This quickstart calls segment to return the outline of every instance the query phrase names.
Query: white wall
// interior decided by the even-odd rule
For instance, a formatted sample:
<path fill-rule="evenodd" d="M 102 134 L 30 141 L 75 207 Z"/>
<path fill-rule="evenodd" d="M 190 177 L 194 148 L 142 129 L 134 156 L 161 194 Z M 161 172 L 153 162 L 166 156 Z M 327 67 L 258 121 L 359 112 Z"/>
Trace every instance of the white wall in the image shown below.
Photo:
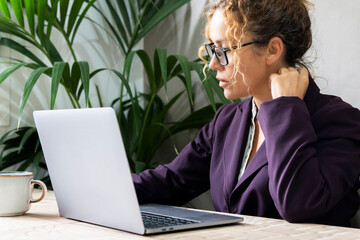
<path fill-rule="evenodd" d="M 358 71 L 360 64 L 360 30 L 359 32 L 360 16 L 359 12 L 360 6 L 360 1 L 356 0 L 347 0 L 343 1 L 333 0 L 312 0 L 315 5 L 312 11 L 313 15 L 313 27 L 314 47 L 317 58 L 314 64 L 314 68 L 315 76 L 319 77 L 318 82 L 324 93 L 333 94 L 339 96 L 354 106 L 360 109 L 360 98 L 359 94 L 360 88 L 360 72 Z"/>

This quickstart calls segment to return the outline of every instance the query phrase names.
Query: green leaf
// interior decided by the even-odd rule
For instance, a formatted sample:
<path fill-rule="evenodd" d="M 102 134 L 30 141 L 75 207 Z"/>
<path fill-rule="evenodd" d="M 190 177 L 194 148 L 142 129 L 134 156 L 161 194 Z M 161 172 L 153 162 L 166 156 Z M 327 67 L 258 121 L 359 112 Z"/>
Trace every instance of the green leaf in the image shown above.
<path fill-rule="evenodd" d="M 9 153 L 7 155 L 3 157 L 1 167 L 3 169 L 5 169 L 11 166 L 13 166 L 24 161 L 24 156 L 18 155 L 17 151 Z"/>
<path fill-rule="evenodd" d="M 45 64 L 35 55 L 31 52 L 25 47 L 24 46 L 19 44 L 18 42 L 8 38 L 1 38 L 0 41 L 0 45 L 6 46 L 12 49 L 29 58 L 38 64 L 42 66 L 45 66 Z"/>
<path fill-rule="evenodd" d="M 179 98 L 180 98 L 184 91 L 182 91 L 179 93 L 174 97 L 162 108 L 160 112 L 154 120 L 156 122 L 163 122 L 167 113 L 172 106 L 176 103 Z"/>
<path fill-rule="evenodd" d="M 73 2 L 68 20 L 67 31 L 67 35 L 70 36 L 70 34 L 73 28 L 77 18 L 80 10 L 84 1 L 85 0 L 77 0 Z"/>
<path fill-rule="evenodd" d="M 35 21 L 34 17 L 35 13 L 34 6 L 34 0 L 25 0 L 24 3 L 25 3 L 25 7 L 27 16 L 28 23 L 30 30 L 31 33 L 34 37 L 35 35 Z"/>
<path fill-rule="evenodd" d="M 23 149 L 24 146 L 29 138 L 35 133 L 36 133 L 36 129 L 34 128 L 29 128 L 25 133 L 22 138 L 18 149 L 18 153 L 20 153 Z"/>
<path fill-rule="evenodd" d="M 209 105 L 194 112 L 181 121 L 175 124 L 169 128 L 169 133 L 172 135 L 188 129 L 198 129 L 202 127 L 207 123 L 212 120 L 215 114 L 211 105 Z M 222 104 L 218 104 L 219 107 Z"/>
<path fill-rule="evenodd" d="M 40 40 L 44 45 L 44 39 L 45 41 L 44 34 L 44 28 L 45 16 L 46 4 L 46 0 L 38 0 L 37 3 L 38 3 L 37 8 L 38 23 L 37 32 Z"/>
<path fill-rule="evenodd" d="M 39 165 L 41 161 L 43 158 L 43 153 L 44 152 L 41 151 L 37 152 L 33 159 L 31 160 L 33 160 L 32 165 L 32 171 L 34 175 L 35 176 L 36 176 L 39 168 Z"/>
<path fill-rule="evenodd" d="M 121 16 L 127 29 L 127 32 L 130 33 L 132 32 L 132 28 L 131 26 L 130 19 L 125 2 L 123 1 L 125 0 L 117 0 L 116 3 L 117 1 L 118 8 L 121 14 Z"/>
<path fill-rule="evenodd" d="M 58 4 L 59 0 L 51 0 L 51 11 L 48 19 L 47 20 L 47 30 L 46 37 L 47 35 L 46 41 L 48 47 L 50 44 L 50 37 L 52 32 L 52 28 L 55 18 L 56 20 L 57 14 Z"/>
<path fill-rule="evenodd" d="M 143 50 L 137 50 L 136 53 L 138 55 L 142 62 L 144 67 L 147 74 L 148 79 L 151 92 L 153 93 L 156 92 L 156 88 L 154 72 L 151 61 L 147 53 Z"/>
<path fill-rule="evenodd" d="M 10 0 L 12 7 L 14 11 L 16 17 L 20 26 L 24 27 L 23 10 L 22 4 L 22 0 Z"/>
<path fill-rule="evenodd" d="M 7 0 L 0 0 L 0 9 L 3 14 L 7 19 L 11 19 L 10 14 L 10 12 L 8 6 Z"/>
<path fill-rule="evenodd" d="M 61 56 L 57 49 L 53 44 L 51 40 L 45 35 L 44 34 L 42 35 L 43 39 L 41 39 L 41 41 L 43 45 L 46 49 L 48 53 L 49 57 L 49 60 L 52 62 L 50 63 L 61 62 L 63 61 Z"/>
<path fill-rule="evenodd" d="M 95 83 L 96 92 L 98 97 L 99 105 L 100 107 L 104 107 L 104 105 L 102 100 L 99 86 L 96 84 Z"/>
<path fill-rule="evenodd" d="M 63 29 L 65 24 L 69 3 L 69 0 L 60 0 L 60 25 L 61 25 Z"/>
<path fill-rule="evenodd" d="M 27 161 L 23 161 L 25 162 L 21 165 L 20 166 L 17 170 L 18 171 L 24 171 L 31 165 L 32 161 L 32 159 L 30 158 L 28 159 L 25 160 Z"/>
<path fill-rule="evenodd" d="M 89 66 L 88 62 L 82 61 L 76 63 L 79 65 L 81 75 L 81 79 L 83 87 L 85 94 L 85 99 L 86 107 L 89 107 L 89 100 L 90 82 L 90 73 Z"/>
<path fill-rule="evenodd" d="M 122 37 L 123 42 L 127 45 L 129 44 L 129 39 L 128 41 L 127 33 L 125 29 L 124 25 L 121 20 L 120 17 L 115 10 L 115 9 L 111 3 L 111 1 L 110 0 L 106 0 L 107 5 L 110 12 L 114 21 L 115 21 L 115 25 L 120 33 Z"/>
<path fill-rule="evenodd" d="M 122 40 L 116 29 L 114 27 L 112 23 L 108 20 L 106 15 L 98 8 L 95 6 L 93 6 L 94 9 L 98 11 L 98 12 L 103 18 L 107 24 L 108 27 L 110 28 L 112 35 L 109 36 L 114 36 L 122 51 L 125 54 L 127 51 L 123 42 L 122 41 Z M 91 19 L 88 19 L 93 22 L 95 22 Z"/>
<path fill-rule="evenodd" d="M 147 169 L 147 167 L 144 162 L 140 161 L 135 161 L 135 173 L 138 174 L 146 169 Z"/>
<path fill-rule="evenodd" d="M 81 14 L 76 22 L 76 24 L 72 33 L 71 42 L 70 40 L 71 44 L 73 44 L 77 31 L 84 18 L 86 14 L 90 8 L 97 0 L 91 0 L 86 6 L 82 13 Z"/>
<path fill-rule="evenodd" d="M 60 82 L 61 78 L 62 78 L 65 67 L 68 66 L 68 63 L 62 62 L 56 62 L 53 67 L 52 72 L 51 92 L 51 98 L 50 105 L 50 109 L 53 109 L 55 104 L 56 94 L 57 96 L 58 89 Z"/>
<path fill-rule="evenodd" d="M 182 69 L 184 73 L 185 77 L 185 86 L 188 94 L 191 110 L 193 109 L 193 104 L 194 104 L 193 100 L 192 91 L 191 78 L 191 74 L 189 65 L 188 61 L 189 62 L 185 56 L 181 55 L 174 55 L 179 62 Z"/>
<path fill-rule="evenodd" d="M 64 79 L 64 85 L 75 97 L 76 93 L 77 89 L 78 89 L 81 76 L 80 69 L 79 70 L 79 66 L 76 62 L 72 65 L 71 70 L 71 74 L 70 78 L 68 78 Z"/>
<path fill-rule="evenodd" d="M 18 25 L 10 20 L 7 19 L 1 16 L 0 17 L 0 32 L 3 32 L 8 34 L 14 36 L 18 37 L 28 42 L 37 47 L 36 43 L 28 33 Z"/>
<path fill-rule="evenodd" d="M 167 76 L 168 78 L 167 69 L 167 50 L 165 49 L 156 48 L 154 54 L 154 62 L 155 80 L 156 88 L 159 89 L 163 86 L 165 87 L 165 91 L 167 91 Z M 162 82 L 161 84 L 161 80 L 162 78 Z M 161 75 L 161 79 L 160 77 Z"/>
<path fill-rule="evenodd" d="M 0 84 L 9 76 L 15 71 L 20 68 L 27 65 L 29 63 L 22 62 L 18 64 L 17 64 L 14 66 L 7 67 L 7 68 L 3 70 L 0 74 Z"/>
<path fill-rule="evenodd" d="M 20 116 L 18 122 L 18 127 L 19 127 L 21 120 L 22 114 L 23 112 L 28 99 L 33 88 L 39 78 L 43 73 L 52 68 L 46 67 L 40 67 L 31 73 L 25 85 L 22 97 L 20 103 L 20 109 L 19 114 Z"/>
<path fill-rule="evenodd" d="M 126 58 L 124 64 L 124 69 L 125 77 L 126 79 L 130 79 L 130 73 L 131 67 L 133 60 L 133 58 L 136 52 L 132 51 L 126 56 Z"/>
<path fill-rule="evenodd" d="M 176 1 L 170 1 L 166 2 L 156 14 L 152 17 L 150 21 L 144 22 L 142 22 L 143 26 L 137 37 L 138 41 L 139 40 L 145 36 L 150 30 L 169 15 L 182 6 L 187 3 L 191 1 L 189 0 L 178 0 Z"/>

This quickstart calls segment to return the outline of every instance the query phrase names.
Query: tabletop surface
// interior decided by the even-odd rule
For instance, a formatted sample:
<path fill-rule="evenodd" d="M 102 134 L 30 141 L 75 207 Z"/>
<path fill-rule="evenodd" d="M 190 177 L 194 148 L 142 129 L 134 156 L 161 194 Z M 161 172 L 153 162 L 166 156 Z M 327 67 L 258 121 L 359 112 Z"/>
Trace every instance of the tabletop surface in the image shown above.
<path fill-rule="evenodd" d="M 288 223 L 283 220 L 249 216 L 244 216 L 244 222 L 238 224 L 227 226 L 169 233 L 147 236 L 142 236 L 117 230 L 68 219 L 59 216 L 56 200 L 53 192 L 49 191 L 45 199 L 38 203 L 32 204 L 31 209 L 25 215 L 16 217 L 0 217 L 0 239 L 9 239 L 13 240 L 24 239 L 48 240 L 55 239 L 104 239 L 108 240 L 115 239 L 162 239 L 166 240 L 177 239 L 186 240 L 201 239 L 205 240 L 210 239 L 216 240 L 227 239 L 266 240 L 299 239 L 304 240 L 317 239 L 332 239 L 340 240 L 355 239 L 360 240 L 360 229 L 338 227 L 314 224 L 298 224 Z"/>

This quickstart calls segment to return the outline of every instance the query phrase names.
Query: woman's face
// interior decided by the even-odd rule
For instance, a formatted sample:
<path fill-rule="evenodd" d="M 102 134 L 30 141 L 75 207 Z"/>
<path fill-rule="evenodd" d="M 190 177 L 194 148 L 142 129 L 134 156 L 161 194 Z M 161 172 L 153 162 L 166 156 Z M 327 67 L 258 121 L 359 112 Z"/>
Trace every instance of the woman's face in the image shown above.
<path fill-rule="evenodd" d="M 229 63 L 227 66 L 223 66 L 217 61 L 216 57 L 213 57 L 209 65 L 210 68 L 216 70 L 217 72 L 216 78 L 220 81 L 218 85 L 224 89 L 224 94 L 227 99 L 232 100 L 251 95 L 255 97 L 258 95 L 269 95 L 269 90 L 268 77 L 266 71 L 265 57 L 261 53 L 253 51 L 253 45 L 243 47 L 239 50 L 240 60 L 239 67 L 241 74 L 239 73 L 233 76 L 234 69 L 233 54 L 232 52 L 227 52 Z M 220 9 L 215 11 L 210 23 L 209 33 L 210 39 L 216 46 L 227 48 L 230 48 L 226 35 L 227 26 L 225 22 L 225 18 L 223 14 L 223 10 Z M 243 43 L 251 42 L 253 39 L 246 35 Z"/>

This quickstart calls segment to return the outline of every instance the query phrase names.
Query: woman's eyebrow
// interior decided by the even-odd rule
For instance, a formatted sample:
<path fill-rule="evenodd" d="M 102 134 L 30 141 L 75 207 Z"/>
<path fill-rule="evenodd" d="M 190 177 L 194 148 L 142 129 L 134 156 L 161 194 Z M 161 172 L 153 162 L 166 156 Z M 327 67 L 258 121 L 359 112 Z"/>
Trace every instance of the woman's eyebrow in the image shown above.
<path fill-rule="evenodd" d="M 221 46 L 227 41 L 224 39 L 219 39 L 215 41 L 212 41 L 216 44 L 214 45 L 221 45 Z"/>

